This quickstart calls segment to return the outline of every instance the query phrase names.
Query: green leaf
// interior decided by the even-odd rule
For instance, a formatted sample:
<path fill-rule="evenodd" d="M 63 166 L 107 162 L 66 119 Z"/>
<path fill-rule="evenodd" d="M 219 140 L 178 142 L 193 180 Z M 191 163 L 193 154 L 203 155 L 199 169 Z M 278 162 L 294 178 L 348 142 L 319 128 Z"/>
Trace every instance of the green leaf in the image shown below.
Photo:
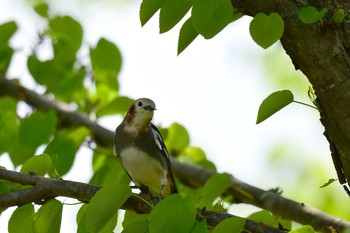
<path fill-rule="evenodd" d="M 195 224 L 191 231 L 191 233 L 206 233 L 208 232 L 208 228 L 206 220 L 202 220 L 201 222 L 195 221 Z"/>
<path fill-rule="evenodd" d="M 51 19 L 50 22 L 50 26 L 51 30 L 50 33 L 52 38 L 61 45 L 65 45 L 54 48 L 57 55 L 57 49 L 64 49 L 64 47 L 74 52 L 78 51 L 80 47 L 82 42 L 83 32 L 82 26 L 75 20 L 72 18 L 68 16 L 58 16 L 56 17 Z"/>
<path fill-rule="evenodd" d="M 258 124 L 265 120 L 286 106 L 294 101 L 294 97 L 291 91 L 287 90 L 281 90 L 283 91 L 278 91 L 271 94 L 263 101 L 259 108 L 256 124 Z"/>
<path fill-rule="evenodd" d="M 159 23 L 160 27 L 160 33 L 163 33 L 168 31 L 174 27 L 186 14 L 190 9 L 192 5 L 193 0 L 168 0 L 161 6 L 160 13 Z"/>
<path fill-rule="evenodd" d="M 289 233 L 315 233 L 316 231 L 310 226 L 304 226 L 300 227 L 296 229 L 289 231 Z"/>
<path fill-rule="evenodd" d="M 166 232 L 169 233 L 186 232 L 190 232 L 195 223 L 196 213 L 195 207 L 193 202 L 188 198 L 184 198 L 178 194 L 174 194 L 159 202 L 154 208 L 151 213 L 149 218 L 149 222 L 150 232 L 155 233 L 162 233 Z"/>
<path fill-rule="evenodd" d="M 73 130 L 60 130 L 54 138 L 48 145 L 45 150 L 45 153 L 50 154 L 54 163 L 54 166 L 59 176 L 63 176 L 70 170 L 72 166 L 77 152 L 81 144 L 85 138 L 90 132 L 84 127 L 80 127 Z"/>
<path fill-rule="evenodd" d="M 175 154 L 175 155 L 181 152 L 188 146 L 190 141 L 188 132 L 187 131 L 183 126 L 177 123 L 173 123 L 168 129 L 168 133 L 166 138 L 165 141 L 170 154 Z"/>
<path fill-rule="evenodd" d="M 90 53 L 91 61 L 97 84 L 101 83 L 106 85 L 110 87 L 110 89 L 118 90 L 117 77 L 120 71 L 122 63 L 122 59 L 121 54 L 118 48 L 112 43 L 103 38 L 99 40 L 97 45 L 94 49 L 90 49 Z"/>
<path fill-rule="evenodd" d="M 188 163 L 196 164 L 201 166 L 215 171 L 216 169 L 215 164 L 210 161 L 206 158 L 205 152 L 200 148 L 191 146 L 187 146 L 185 149 L 185 150 L 178 158 L 182 161 Z"/>
<path fill-rule="evenodd" d="M 8 229 L 9 233 L 13 233 L 24 232 L 25 228 L 25 232 L 29 233 L 33 232 L 32 230 L 32 226 L 34 218 L 35 213 L 34 210 L 34 206 L 31 204 L 27 204 L 25 205 L 17 208 L 13 213 L 9 221 L 8 225 Z"/>
<path fill-rule="evenodd" d="M 193 26 L 198 33 L 204 36 L 204 38 L 209 39 L 213 37 L 217 34 L 231 22 L 234 11 L 234 9 L 230 0 L 194 0 L 193 4 L 192 13 L 191 17 L 192 19 Z"/>
<path fill-rule="evenodd" d="M 72 71 L 73 70 L 66 70 L 65 78 L 61 79 L 59 83 L 57 83 L 57 81 L 55 86 L 49 89 L 51 91 L 55 93 L 57 99 L 61 99 L 65 102 L 77 102 L 77 104 L 85 100 L 87 91 L 85 87 L 84 86 L 84 82 L 86 74 L 86 72 L 85 67 L 80 67 L 80 69 Z"/>
<path fill-rule="evenodd" d="M 345 15 L 345 13 L 344 9 L 336 9 L 333 13 L 333 21 L 336 23 L 342 23 L 344 19 Z"/>
<path fill-rule="evenodd" d="M 213 233 L 217 233 L 236 232 L 244 232 L 245 220 L 245 219 L 237 217 L 231 217 L 233 218 L 228 218 L 224 220 L 217 225 L 212 232 Z"/>
<path fill-rule="evenodd" d="M 57 119 L 54 111 L 51 111 L 47 113 L 39 112 L 35 112 L 21 122 L 20 129 L 19 134 L 20 132 L 20 141 L 23 146 L 35 150 L 39 146 L 44 143 L 48 141 L 50 136 L 54 133 Z"/>
<path fill-rule="evenodd" d="M 85 227 L 86 225 L 86 217 L 85 213 L 88 207 L 87 203 L 86 205 L 85 203 L 80 209 L 77 215 L 76 221 L 78 226 L 77 233 L 91 233 L 91 231 Z M 116 224 L 118 219 L 118 215 L 116 213 L 110 220 L 99 232 L 100 233 L 109 233 L 114 232 L 115 227 L 116 229 Z"/>
<path fill-rule="evenodd" d="M 133 104 L 134 100 L 130 98 L 126 97 L 117 97 L 113 99 L 113 100 L 102 106 L 97 109 L 96 115 L 98 118 L 102 116 L 110 115 L 115 114 L 119 114 L 124 115 L 129 109 L 132 104 Z"/>
<path fill-rule="evenodd" d="M 144 26 L 148 21 L 161 7 L 167 0 L 143 0 L 140 7 L 140 17 L 141 25 Z"/>
<path fill-rule="evenodd" d="M 265 49 L 269 47 L 279 40 L 282 36 L 284 31 L 284 22 L 280 15 L 276 13 L 272 13 L 269 15 L 267 15 L 263 13 L 258 13 L 251 22 L 249 30 L 250 30 L 250 34 L 254 41 L 260 46 Z"/>
<path fill-rule="evenodd" d="M 205 184 L 203 188 L 203 194 L 205 203 L 209 206 L 213 203 L 216 198 L 220 197 L 220 196 L 231 184 L 231 179 L 229 175 L 227 174 L 214 174 Z"/>
<path fill-rule="evenodd" d="M 9 154 L 15 166 L 21 164 L 27 160 L 34 155 L 37 148 L 42 144 L 46 143 L 49 139 L 55 129 L 56 123 L 56 117 L 54 111 L 47 112 L 49 113 L 35 112 L 33 113 L 22 121 L 19 127 L 18 137 L 14 138 L 13 144 L 10 150 L 9 149 Z"/>
<path fill-rule="evenodd" d="M 3 152 L 11 150 L 11 149 L 14 145 L 14 140 L 15 142 L 18 137 L 18 133 L 19 131 L 17 115 L 16 113 L 17 103 L 13 98 L 7 97 L 2 97 L 4 98 L 0 98 L 0 107 L 1 111 L 0 118 L 0 154 L 4 153 Z"/>
<path fill-rule="evenodd" d="M 76 216 L 76 222 L 78 227 L 77 228 L 77 233 L 89 233 L 85 227 L 86 223 L 86 219 L 85 214 L 88 207 L 88 204 L 83 204 L 79 210 Z"/>
<path fill-rule="evenodd" d="M 13 21 L 11 21 L 4 24 L 0 25 L 0 73 L 4 74 L 6 73 L 12 58 L 14 51 L 8 44 L 10 39 L 17 30 L 18 29 L 17 24 Z"/>
<path fill-rule="evenodd" d="M 4 45 L 8 44 L 8 42 L 10 39 L 14 34 L 17 31 L 18 27 L 16 23 L 17 22 L 12 21 L 5 23 L 1 25 L 0 26 L 0 44 Z"/>
<path fill-rule="evenodd" d="M 334 182 L 338 180 L 339 179 L 330 178 L 332 179 L 330 179 L 324 184 L 319 187 L 322 188 L 323 188 L 328 186 Z"/>
<path fill-rule="evenodd" d="M 42 85 L 46 85 L 51 92 L 51 89 L 50 82 L 58 80 L 59 78 L 56 74 L 54 64 L 52 60 L 42 62 L 42 61 L 38 60 L 38 58 L 33 55 L 28 57 L 27 64 L 29 72 L 37 83 Z M 57 86 L 57 81 L 56 84 Z"/>
<path fill-rule="evenodd" d="M 40 207 L 34 218 L 33 229 L 34 232 L 42 232 L 59 233 L 60 229 L 62 213 L 63 206 L 62 203 L 55 199 L 49 199 L 44 205 Z"/>
<path fill-rule="evenodd" d="M 39 15 L 45 18 L 48 18 L 48 10 L 49 8 L 47 4 L 45 3 L 40 3 L 34 6 L 34 8 L 35 12 Z"/>
<path fill-rule="evenodd" d="M 0 44 L 0 73 L 4 74 L 6 73 L 11 61 L 14 51 L 11 47 L 6 44 Z"/>
<path fill-rule="evenodd" d="M 270 212 L 265 210 L 261 210 L 261 211 L 256 212 L 247 217 L 249 218 L 248 219 L 261 223 L 263 223 L 270 226 L 274 226 L 277 221 L 276 220 L 274 216 L 272 216 Z"/>
<path fill-rule="evenodd" d="M 149 227 L 149 214 L 136 214 L 135 212 L 131 211 L 126 211 L 124 217 L 123 224 L 123 229 L 122 233 L 148 233 L 150 232 Z"/>
<path fill-rule="evenodd" d="M 38 175 L 41 176 L 43 176 L 49 172 L 49 170 L 53 168 L 53 163 L 50 156 L 47 154 L 42 154 L 40 155 L 31 157 L 31 158 L 24 163 L 21 169 L 21 172 L 24 173 L 28 173 L 33 172 Z"/>
<path fill-rule="evenodd" d="M 180 30 L 179 38 L 178 43 L 178 55 L 188 47 L 192 42 L 199 34 L 194 28 L 190 17 L 182 26 Z"/>
<path fill-rule="evenodd" d="M 86 230 L 90 232 L 98 232 L 106 226 L 111 219 L 117 215 L 118 210 L 128 198 L 131 194 L 130 188 L 128 184 L 117 184 L 119 185 L 108 186 L 102 187 L 94 196 L 91 200 L 85 213 L 86 216 L 85 223 Z"/>
<path fill-rule="evenodd" d="M 244 218 L 234 217 L 232 218 L 228 218 L 221 222 L 216 226 L 212 232 L 213 233 L 218 233 L 235 232 L 244 232 L 245 220 Z"/>
<path fill-rule="evenodd" d="M 328 10 L 325 8 L 319 11 L 314 7 L 312 6 L 307 6 L 309 7 L 305 7 L 301 8 L 298 15 L 301 21 L 306 24 L 310 24 L 315 23 L 321 20 L 326 14 Z"/>
<path fill-rule="evenodd" d="M 91 184 L 99 185 L 104 186 L 108 186 L 119 183 L 128 184 L 130 183 L 130 179 L 121 164 L 116 158 L 104 156 L 95 153 L 93 159 L 93 166 L 94 172 L 93 176 L 89 182 Z"/>

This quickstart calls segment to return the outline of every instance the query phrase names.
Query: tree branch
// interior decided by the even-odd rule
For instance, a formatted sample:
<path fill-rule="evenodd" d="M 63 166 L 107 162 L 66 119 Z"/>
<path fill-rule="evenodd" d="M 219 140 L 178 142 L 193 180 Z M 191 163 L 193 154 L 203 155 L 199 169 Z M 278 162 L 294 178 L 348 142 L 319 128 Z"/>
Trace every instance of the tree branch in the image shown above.
<path fill-rule="evenodd" d="M 0 179 L 2 179 L 26 185 L 31 185 L 33 187 L 0 195 L 0 209 L 4 209 L 11 206 L 19 206 L 34 202 L 35 203 L 42 203 L 51 198 L 58 196 L 63 196 L 77 199 L 83 202 L 89 202 L 90 200 L 101 187 L 99 186 L 76 182 L 57 179 L 52 179 L 29 174 L 23 174 L 18 172 L 5 170 L 6 169 L 0 169 Z M 140 213 L 150 213 L 151 207 L 139 198 L 132 195 L 128 199 L 123 205 L 122 209 L 134 211 Z M 262 231 L 272 233 L 284 233 L 284 231 L 247 219 L 245 225 L 245 229 L 250 232 L 260 232 Z M 221 213 L 210 211 L 203 211 L 202 215 L 208 220 L 208 225 L 214 227 L 222 221 L 228 218 L 237 217 L 226 213 Z"/>
<path fill-rule="evenodd" d="M 342 220 L 300 203 L 298 203 L 283 197 L 271 191 L 265 191 L 245 183 L 231 176 L 231 186 L 226 192 L 227 195 L 231 195 L 240 202 L 251 204 L 269 211 L 276 215 L 304 224 L 313 226 L 316 231 L 329 232 L 329 226 L 339 230 L 350 227 L 350 222 Z M 84 125 L 91 130 L 95 140 L 102 145 L 111 147 L 112 143 L 113 133 L 90 120 L 87 116 L 82 113 L 76 112 L 66 105 L 46 98 L 45 96 L 39 95 L 32 91 L 1 76 L 0 77 L 0 96 L 10 96 L 24 101 L 30 105 L 43 110 L 55 110 L 60 118 L 64 120 L 66 124 L 78 126 Z M 201 187 L 215 172 L 198 166 L 182 163 L 172 158 L 173 168 L 176 176 L 181 182 L 192 187 Z M 85 184 L 73 182 L 72 185 L 78 184 L 80 188 L 72 187 L 69 192 L 56 189 L 54 193 L 50 193 L 49 197 L 61 195 L 76 198 L 83 201 L 88 201 L 97 190 L 88 192 L 80 196 L 80 190 Z M 136 199 L 130 203 L 131 209 L 137 210 L 133 203 L 138 203 Z M 55 180 L 57 186 L 66 181 Z M 36 201 L 41 196 L 35 196 L 32 201 Z M 32 185 L 34 183 L 23 183 Z M 0 174 L 5 174 L 2 170 Z M 28 182 L 33 182 L 31 178 Z M 11 180 L 15 182 L 20 180 Z"/>

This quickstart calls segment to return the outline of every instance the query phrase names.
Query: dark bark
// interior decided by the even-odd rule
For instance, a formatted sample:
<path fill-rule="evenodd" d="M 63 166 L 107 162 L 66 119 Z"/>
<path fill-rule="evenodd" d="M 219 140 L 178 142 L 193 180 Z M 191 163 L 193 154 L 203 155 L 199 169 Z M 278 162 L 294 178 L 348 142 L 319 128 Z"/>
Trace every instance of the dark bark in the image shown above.
<path fill-rule="evenodd" d="M 331 155 L 337 172 L 340 183 L 348 190 L 350 178 L 350 64 L 350 60 L 349 56 L 350 48 L 350 1 L 324 0 L 323 1 L 315 0 L 248 0 L 243 1 L 237 0 L 232 0 L 233 5 L 241 9 L 247 14 L 253 16 L 260 12 L 268 14 L 272 12 L 279 13 L 283 18 L 285 25 L 285 30 L 281 42 L 286 52 L 290 57 L 296 69 L 300 69 L 305 74 L 312 85 L 315 91 L 319 105 L 321 122 L 325 128 L 325 135 L 330 144 Z M 318 9 L 327 8 L 328 12 L 322 21 L 312 24 L 304 24 L 298 17 L 299 10 L 306 6 L 313 6 Z M 333 11 L 338 8 L 344 9 L 347 14 L 342 23 L 335 23 L 332 18 Z"/>

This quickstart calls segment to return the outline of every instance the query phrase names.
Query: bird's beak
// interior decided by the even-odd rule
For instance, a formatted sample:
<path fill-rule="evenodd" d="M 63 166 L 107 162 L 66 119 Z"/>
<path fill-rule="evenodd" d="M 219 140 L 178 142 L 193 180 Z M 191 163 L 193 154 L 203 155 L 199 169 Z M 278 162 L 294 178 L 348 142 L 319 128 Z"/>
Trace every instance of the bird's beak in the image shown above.
<path fill-rule="evenodd" d="M 145 106 L 144 109 L 147 110 L 153 111 L 157 109 L 150 105 L 147 106 Z"/>

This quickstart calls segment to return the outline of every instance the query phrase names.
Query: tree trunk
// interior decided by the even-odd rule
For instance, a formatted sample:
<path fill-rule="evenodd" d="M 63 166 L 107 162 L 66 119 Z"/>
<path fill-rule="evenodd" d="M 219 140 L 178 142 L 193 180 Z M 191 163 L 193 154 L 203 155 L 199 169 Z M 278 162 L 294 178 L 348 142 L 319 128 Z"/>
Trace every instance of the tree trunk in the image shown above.
<path fill-rule="evenodd" d="M 247 14 L 253 16 L 260 12 L 268 14 L 275 12 L 281 15 L 285 24 L 285 30 L 281 42 L 286 52 L 290 57 L 296 69 L 300 69 L 307 77 L 315 90 L 322 123 L 325 128 L 325 135 L 329 142 L 333 162 L 338 174 L 339 182 L 342 184 L 349 195 L 348 183 L 350 179 L 350 68 L 350 61 L 349 57 L 350 47 L 350 18 L 347 13 L 342 23 L 335 23 L 332 17 L 334 10 L 341 8 L 346 12 L 350 12 L 350 1 L 345 1 L 327 0 L 321 1 L 291 0 L 285 1 L 276 0 L 272 1 L 256 0 L 232 0 L 233 5 L 239 8 Z M 328 11 L 322 21 L 312 24 L 304 24 L 298 17 L 299 10 L 306 6 L 313 6 L 320 10 L 327 7 Z"/>

